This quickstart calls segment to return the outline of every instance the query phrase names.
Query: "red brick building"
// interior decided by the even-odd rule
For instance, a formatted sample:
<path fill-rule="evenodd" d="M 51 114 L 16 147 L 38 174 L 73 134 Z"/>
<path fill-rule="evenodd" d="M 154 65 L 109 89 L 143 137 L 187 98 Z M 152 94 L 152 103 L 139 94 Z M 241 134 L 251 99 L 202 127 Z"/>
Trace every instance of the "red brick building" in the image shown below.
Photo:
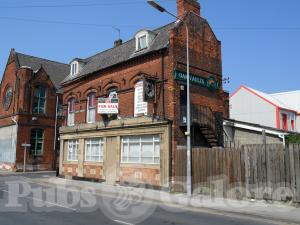
<path fill-rule="evenodd" d="M 56 134 L 55 130 L 61 123 L 61 119 L 56 120 L 57 110 L 58 106 L 62 104 L 62 91 L 60 88 L 60 83 L 66 76 L 69 72 L 69 65 L 64 64 L 19 53 L 12 49 L 10 53 L 2 79 L 0 89 L 0 168 L 10 170 L 23 170 L 24 149 L 21 145 L 25 143 L 32 144 L 27 153 L 27 170 L 48 170 L 54 168 L 54 164 L 55 152 L 57 148 L 55 138 Z"/>
<path fill-rule="evenodd" d="M 132 39 L 124 43 L 120 40 L 115 42 L 114 47 L 86 59 L 74 59 L 71 63 L 71 73 L 62 83 L 64 90 L 64 108 L 65 124 L 60 130 L 60 175 L 67 177 L 102 180 L 110 184 L 121 183 L 145 183 L 150 185 L 168 188 L 174 175 L 175 149 L 186 144 L 186 43 L 186 31 L 182 22 L 177 21 L 154 30 L 143 29 L 137 32 Z M 228 117 L 228 94 L 222 89 L 222 76 L 221 43 L 216 37 L 206 20 L 200 16 L 200 4 L 194 0 L 177 0 L 178 16 L 187 22 L 190 33 L 189 41 L 190 51 L 192 138 L 192 146 L 217 146 L 222 145 L 223 140 L 222 117 Z"/>

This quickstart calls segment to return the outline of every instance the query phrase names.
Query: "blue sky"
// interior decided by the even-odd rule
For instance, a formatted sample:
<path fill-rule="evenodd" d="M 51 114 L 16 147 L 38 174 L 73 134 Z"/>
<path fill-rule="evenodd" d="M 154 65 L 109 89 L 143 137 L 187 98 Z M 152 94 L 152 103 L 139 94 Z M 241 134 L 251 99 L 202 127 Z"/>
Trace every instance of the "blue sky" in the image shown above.
<path fill-rule="evenodd" d="M 142 28 L 155 28 L 170 22 L 174 20 L 167 15 L 157 12 L 147 4 L 145 0 L 47 0 L 43 1 L 33 0 L 3 0 L 0 4 L 0 73 L 3 74 L 9 52 L 13 47 L 19 52 L 67 63 L 73 58 L 78 57 L 84 58 L 111 47 L 114 40 L 118 38 L 118 32 L 112 28 L 112 25 L 121 29 L 121 39 L 126 40 L 132 38 L 135 32 Z M 223 71 L 224 77 L 230 77 L 230 84 L 224 84 L 224 88 L 232 92 L 243 84 L 265 92 L 274 92 L 294 90 L 300 89 L 300 12 L 300 0 L 200 0 L 201 6 L 201 15 L 208 20 L 222 44 L 223 64 Z M 159 0 L 161 5 L 176 13 L 176 0 Z"/>

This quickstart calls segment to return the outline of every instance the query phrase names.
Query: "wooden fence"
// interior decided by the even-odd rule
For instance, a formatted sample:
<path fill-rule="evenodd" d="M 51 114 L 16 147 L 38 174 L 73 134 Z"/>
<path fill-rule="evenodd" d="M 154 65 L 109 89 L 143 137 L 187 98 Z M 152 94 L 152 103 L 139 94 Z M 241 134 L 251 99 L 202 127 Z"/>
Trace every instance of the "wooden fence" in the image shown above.
<path fill-rule="evenodd" d="M 299 165 L 300 157 L 300 145 L 291 145 L 285 148 L 281 145 L 246 145 L 238 148 L 194 148 L 192 151 L 192 174 L 193 192 L 199 194 L 207 194 L 219 197 L 232 198 L 236 199 L 249 198 L 271 200 L 282 201 L 291 200 L 300 203 L 300 169 Z M 176 149 L 175 162 L 175 177 L 174 190 L 177 192 L 185 192 L 186 188 L 186 150 L 184 147 Z"/>

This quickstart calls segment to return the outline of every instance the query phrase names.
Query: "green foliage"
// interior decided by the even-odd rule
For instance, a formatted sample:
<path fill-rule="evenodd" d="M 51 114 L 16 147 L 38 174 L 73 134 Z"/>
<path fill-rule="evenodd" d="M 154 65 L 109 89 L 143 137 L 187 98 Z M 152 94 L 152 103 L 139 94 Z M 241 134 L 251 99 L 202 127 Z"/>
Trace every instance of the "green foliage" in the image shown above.
<path fill-rule="evenodd" d="M 294 135 L 288 135 L 286 141 L 287 139 L 287 143 L 294 144 L 300 144 L 300 135 L 296 134 L 292 134 Z"/>

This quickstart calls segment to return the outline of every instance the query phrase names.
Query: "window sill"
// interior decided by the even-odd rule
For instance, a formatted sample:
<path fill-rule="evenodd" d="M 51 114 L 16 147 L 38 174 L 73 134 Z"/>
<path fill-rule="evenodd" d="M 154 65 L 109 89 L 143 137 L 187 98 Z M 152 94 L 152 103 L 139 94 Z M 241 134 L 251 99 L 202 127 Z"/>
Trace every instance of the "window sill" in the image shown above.
<path fill-rule="evenodd" d="M 43 154 L 39 155 L 30 154 L 30 156 L 35 157 L 41 157 L 39 158 L 43 157 Z"/>
<path fill-rule="evenodd" d="M 133 168 L 131 167 L 136 168 L 145 168 L 156 169 L 160 169 L 160 164 L 153 164 L 155 163 L 151 164 L 135 163 L 129 163 L 121 162 L 120 165 L 121 169 L 122 167 L 127 168 L 131 168 L 129 167 Z"/>
<path fill-rule="evenodd" d="M 76 164 L 74 163 L 78 164 L 78 160 L 66 160 L 68 161 L 64 161 L 63 163 L 68 164 Z"/>
<path fill-rule="evenodd" d="M 148 47 L 144 47 L 146 48 L 138 49 L 134 52 L 137 53 L 138 53 L 148 49 Z"/>
<path fill-rule="evenodd" d="M 92 165 L 99 166 L 103 166 L 103 162 L 99 162 L 89 161 L 84 161 L 84 165 L 90 165 L 94 166 Z"/>

